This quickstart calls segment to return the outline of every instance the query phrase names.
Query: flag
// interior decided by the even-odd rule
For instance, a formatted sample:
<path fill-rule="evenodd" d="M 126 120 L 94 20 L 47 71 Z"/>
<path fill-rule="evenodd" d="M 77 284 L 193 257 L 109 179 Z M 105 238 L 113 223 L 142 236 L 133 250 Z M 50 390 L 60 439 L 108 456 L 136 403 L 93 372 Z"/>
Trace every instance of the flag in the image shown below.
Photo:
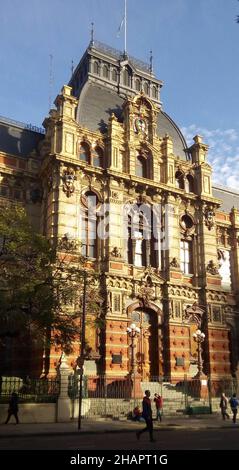
<path fill-rule="evenodd" d="M 121 22 L 117 32 L 117 37 L 119 37 L 124 23 L 125 21 L 125 16 L 124 16 Z"/>

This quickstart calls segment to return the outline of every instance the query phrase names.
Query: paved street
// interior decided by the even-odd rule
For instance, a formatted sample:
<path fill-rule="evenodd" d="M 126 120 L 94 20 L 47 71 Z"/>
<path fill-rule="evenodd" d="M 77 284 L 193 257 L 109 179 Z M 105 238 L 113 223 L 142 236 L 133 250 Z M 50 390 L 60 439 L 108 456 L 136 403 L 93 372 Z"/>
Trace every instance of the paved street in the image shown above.
<path fill-rule="evenodd" d="M 191 449 L 206 450 L 239 449 L 239 428 L 236 424 L 235 428 L 231 427 L 216 429 L 187 429 L 155 429 L 155 435 L 156 443 L 149 442 L 148 434 L 143 434 L 138 442 L 134 431 L 117 432 L 87 433 L 59 435 L 11 437 L 1 438 L 0 445 L 0 450 L 9 450 L 13 449 L 20 450 L 69 450 L 82 449 L 90 451 L 102 449 L 115 450 L 150 450 L 154 450 L 158 449 L 163 450 L 187 450 Z"/>

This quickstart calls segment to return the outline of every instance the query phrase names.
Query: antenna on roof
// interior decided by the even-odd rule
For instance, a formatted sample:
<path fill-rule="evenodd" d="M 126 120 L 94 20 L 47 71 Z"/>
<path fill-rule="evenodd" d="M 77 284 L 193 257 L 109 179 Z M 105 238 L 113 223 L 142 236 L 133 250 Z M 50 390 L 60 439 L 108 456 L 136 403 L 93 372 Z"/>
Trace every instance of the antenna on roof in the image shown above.
<path fill-rule="evenodd" d="M 93 46 L 94 44 L 94 22 L 91 22 L 91 38 L 90 45 Z"/>
<path fill-rule="evenodd" d="M 127 0 L 124 0 L 124 15 L 122 19 L 119 27 L 117 33 L 117 37 L 119 37 L 123 26 L 124 24 L 124 54 L 123 54 L 126 59 L 127 57 Z"/>
<path fill-rule="evenodd" d="M 50 60 L 49 67 L 49 110 L 51 109 L 52 105 L 52 98 L 53 80 L 53 54 L 50 54 L 49 56 Z"/>
<path fill-rule="evenodd" d="M 127 0 L 125 0 L 125 4 L 124 17 L 124 26 L 125 34 L 125 38 L 124 53 L 126 57 L 127 55 Z"/>
<path fill-rule="evenodd" d="M 150 50 L 150 71 L 151 75 L 153 71 L 153 59 L 152 50 Z"/>

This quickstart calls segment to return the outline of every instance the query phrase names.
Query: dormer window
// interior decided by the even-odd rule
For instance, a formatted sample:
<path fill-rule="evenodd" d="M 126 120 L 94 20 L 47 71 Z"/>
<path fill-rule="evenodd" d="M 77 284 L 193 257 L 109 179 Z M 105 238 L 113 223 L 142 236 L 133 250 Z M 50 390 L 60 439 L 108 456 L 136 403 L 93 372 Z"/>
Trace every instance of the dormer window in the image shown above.
<path fill-rule="evenodd" d="M 98 62 L 96 61 L 95 60 L 93 68 L 94 74 L 95 74 L 99 75 L 100 73 L 100 67 Z"/>
<path fill-rule="evenodd" d="M 112 81 L 118 82 L 117 81 L 117 69 L 115 68 L 113 68 L 112 73 Z"/>
<path fill-rule="evenodd" d="M 123 82 L 125 86 L 130 87 L 131 87 L 131 74 L 129 69 L 127 68 L 125 68 L 123 72 Z"/>
<path fill-rule="evenodd" d="M 141 88 L 141 83 L 139 78 L 138 77 L 135 81 L 135 89 L 140 92 Z"/>
<path fill-rule="evenodd" d="M 104 65 L 103 68 L 103 77 L 105 78 L 109 78 L 109 69 L 108 65 Z"/>
<path fill-rule="evenodd" d="M 152 91 L 152 97 L 156 99 L 158 99 L 158 91 L 156 86 L 153 86 Z"/>
<path fill-rule="evenodd" d="M 149 95 L 149 85 L 146 81 L 144 84 L 144 93 L 148 95 Z"/>

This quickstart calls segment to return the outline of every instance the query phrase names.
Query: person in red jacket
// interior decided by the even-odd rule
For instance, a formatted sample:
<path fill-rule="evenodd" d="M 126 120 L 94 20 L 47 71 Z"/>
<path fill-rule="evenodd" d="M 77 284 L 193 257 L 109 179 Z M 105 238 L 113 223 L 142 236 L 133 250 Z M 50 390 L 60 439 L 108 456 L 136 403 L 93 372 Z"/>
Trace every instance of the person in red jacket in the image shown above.
<path fill-rule="evenodd" d="M 144 418 L 146 423 L 146 427 L 136 433 L 136 436 L 139 441 L 139 439 L 141 434 L 148 430 L 149 434 L 151 443 L 152 442 L 154 442 L 153 435 L 153 426 L 152 413 L 150 395 L 150 391 L 146 389 L 145 394 L 145 395 L 143 399 L 142 406 L 143 407 L 142 416 Z"/>
<path fill-rule="evenodd" d="M 162 414 L 163 400 L 161 396 L 156 393 L 155 393 L 154 397 L 154 401 L 156 406 L 156 420 L 161 422 L 162 420 Z"/>

